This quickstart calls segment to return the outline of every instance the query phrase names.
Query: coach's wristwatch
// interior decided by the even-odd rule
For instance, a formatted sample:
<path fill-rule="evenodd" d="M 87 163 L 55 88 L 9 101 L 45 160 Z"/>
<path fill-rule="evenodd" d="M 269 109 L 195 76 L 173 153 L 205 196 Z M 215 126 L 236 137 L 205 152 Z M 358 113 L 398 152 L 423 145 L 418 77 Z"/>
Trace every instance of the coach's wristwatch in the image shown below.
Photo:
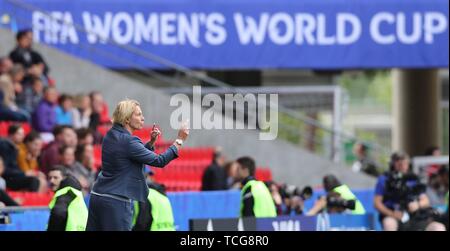
<path fill-rule="evenodd" d="M 183 140 L 179 139 L 176 139 L 175 142 L 177 144 L 180 146 L 184 145 L 183 144 Z"/>

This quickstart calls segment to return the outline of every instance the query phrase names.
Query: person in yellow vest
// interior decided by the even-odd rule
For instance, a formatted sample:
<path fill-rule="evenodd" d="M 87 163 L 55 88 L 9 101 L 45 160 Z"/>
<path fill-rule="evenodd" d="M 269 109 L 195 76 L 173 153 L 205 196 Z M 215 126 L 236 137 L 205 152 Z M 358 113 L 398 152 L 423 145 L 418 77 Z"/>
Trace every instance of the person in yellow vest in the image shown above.
<path fill-rule="evenodd" d="M 47 231 L 85 231 L 87 223 L 88 211 L 81 189 L 82 189 L 81 185 L 77 179 L 71 175 L 68 175 L 64 167 L 60 166 L 57 166 L 50 169 L 48 176 L 49 182 L 52 189 L 55 193 L 49 205 L 50 211 L 50 215 L 47 228 Z"/>
<path fill-rule="evenodd" d="M 347 185 L 343 184 L 338 180 L 336 176 L 332 175 L 326 175 L 323 179 L 323 185 L 325 190 L 327 194 L 326 196 L 322 196 L 308 212 L 307 215 L 314 215 L 320 212 L 325 209 L 330 213 L 347 213 L 357 215 L 362 215 L 366 213 L 365 209 L 363 205 L 353 193 Z"/>
<path fill-rule="evenodd" d="M 147 185 L 149 188 L 149 193 L 145 202 L 134 201 L 134 209 L 132 222 L 133 226 L 132 231 L 175 231 L 173 212 L 170 201 L 166 195 L 164 186 L 154 183 L 151 177 L 152 177 L 153 173 L 149 167 L 146 167 L 147 179 Z"/>
<path fill-rule="evenodd" d="M 252 158 L 248 157 L 242 157 L 238 159 L 237 158 L 236 162 L 238 166 L 237 173 L 237 179 L 241 181 L 242 188 L 241 193 L 241 200 L 240 217 L 253 217 L 260 218 L 275 217 L 277 216 L 275 203 L 269 190 L 265 183 L 261 181 L 257 181 L 254 177 L 256 167 L 255 162 Z"/>

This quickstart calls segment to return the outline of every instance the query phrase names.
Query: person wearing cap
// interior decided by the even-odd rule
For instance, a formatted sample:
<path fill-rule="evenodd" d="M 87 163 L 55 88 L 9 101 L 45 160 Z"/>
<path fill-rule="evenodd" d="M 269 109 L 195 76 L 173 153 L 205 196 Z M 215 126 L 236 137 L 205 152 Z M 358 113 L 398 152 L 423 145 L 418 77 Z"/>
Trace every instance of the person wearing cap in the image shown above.
<path fill-rule="evenodd" d="M 47 231 L 85 231 L 88 217 L 88 210 L 81 190 L 82 188 L 78 180 L 73 175 L 68 175 L 64 167 L 60 166 L 56 166 L 49 171 L 49 182 L 52 189 L 55 193 L 54 196 L 49 205 L 50 211 L 50 215 L 47 228 Z"/>
<path fill-rule="evenodd" d="M 146 201 L 144 202 L 134 201 L 133 227 L 132 231 L 175 231 L 173 213 L 170 201 L 166 195 L 164 186 L 156 183 L 152 181 L 153 172 L 147 165 L 146 169 L 147 176 L 147 184 L 149 188 L 149 193 Z"/>

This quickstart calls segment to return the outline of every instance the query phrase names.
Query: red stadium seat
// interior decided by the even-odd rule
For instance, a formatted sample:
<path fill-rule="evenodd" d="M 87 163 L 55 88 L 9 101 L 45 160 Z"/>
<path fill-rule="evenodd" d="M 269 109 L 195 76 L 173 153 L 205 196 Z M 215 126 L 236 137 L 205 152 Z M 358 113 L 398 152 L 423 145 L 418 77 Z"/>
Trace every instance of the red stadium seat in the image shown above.
<path fill-rule="evenodd" d="M 21 206 L 47 206 L 50 202 L 53 196 L 53 192 L 45 193 L 26 192 L 14 191 L 9 191 L 7 192 L 13 199 L 17 199 L 21 200 Z"/>
<path fill-rule="evenodd" d="M 2 121 L 4 122 L 0 122 L 0 137 L 6 137 L 7 135 L 7 133 L 8 127 L 12 124 L 16 122 Z M 21 124 L 25 134 L 28 134 L 31 130 L 32 129 L 29 123 L 19 123 Z"/>

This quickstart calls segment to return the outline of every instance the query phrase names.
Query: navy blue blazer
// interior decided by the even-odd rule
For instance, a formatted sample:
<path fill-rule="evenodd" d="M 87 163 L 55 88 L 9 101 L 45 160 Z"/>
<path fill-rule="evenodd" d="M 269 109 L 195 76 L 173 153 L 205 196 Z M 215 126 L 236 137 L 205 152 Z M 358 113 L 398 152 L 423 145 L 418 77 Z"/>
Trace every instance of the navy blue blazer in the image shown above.
<path fill-rule="evenodd" d="M 104 194 L 111 194 L 125 197 L 134 200 L 145 202 L 148 195 L 148 188 L 145 181 L 144 170 L 145 164 L 156 167 L 164 167 L 172 160 L 178 157 L 178 152 L 176 147 L 172 145 L 162 154 L 159 155 L 153 152 L 153 148 L 143 144 L 139 138 L 130 134 L 124 127 L 118 124 L 114 124 L 112 128 L 108 131 L 103 140 L 102 147 L 102 169 L 97 178 L 93 186 L 92 190 L 97 193 Z"/>

